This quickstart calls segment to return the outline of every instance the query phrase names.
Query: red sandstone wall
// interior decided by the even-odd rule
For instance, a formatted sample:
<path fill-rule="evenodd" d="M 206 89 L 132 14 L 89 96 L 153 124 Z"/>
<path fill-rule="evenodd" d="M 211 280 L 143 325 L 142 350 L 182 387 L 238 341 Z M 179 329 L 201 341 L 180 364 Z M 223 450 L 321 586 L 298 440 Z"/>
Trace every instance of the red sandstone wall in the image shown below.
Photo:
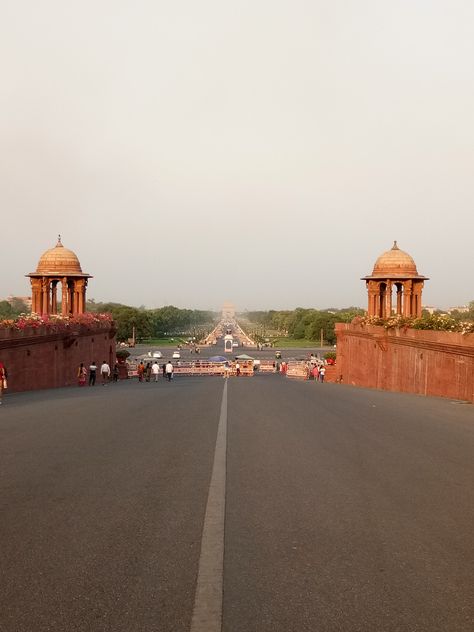
<path fill-rule="evenodd" d="M 112 366 L 115 361 L 115 330 L 109 326 L 90 330 L 80 326 L 72 332 L 50 333 L 42 328 L 18 331 L 0 329 L 0 359 L 8 370 L 8 392 L 42 389 L 72 385 L 77 383 L 77 368 L 82 361 L 87 367 L 94 359 L 99 365 L 105 358 Z"/>
<path fill-rule="evenodd" d="M 388 390 L 439 396 L 474 402 L 474 334 L 464 335 L 457 333 L 408 329 L 404 330 L 386 330 L 382 327 L 338 323 L 336 327 L 337 339 L 337 373 L 343 376 L 343 383 Z"/>

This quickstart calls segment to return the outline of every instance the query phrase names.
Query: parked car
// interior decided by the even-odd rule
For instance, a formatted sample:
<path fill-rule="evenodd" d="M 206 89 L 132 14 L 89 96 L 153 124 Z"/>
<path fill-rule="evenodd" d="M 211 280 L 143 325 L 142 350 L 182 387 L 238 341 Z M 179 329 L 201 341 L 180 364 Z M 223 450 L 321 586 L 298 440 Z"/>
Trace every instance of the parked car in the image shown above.
<path fill-rule="evenodd" d="M 158 351 L 154 351 L 156 352 L 152 352 L 154 353 L 152 354 L 154 358 L 162 358 L 163 356 L 162 352 Z"/>
<path fill-rule="evenodd" d="M 175 351 L 174 353 L 173 351 L 172 358 L 175 359 L 179 359 L 181 356 L 179 351 Z"/>

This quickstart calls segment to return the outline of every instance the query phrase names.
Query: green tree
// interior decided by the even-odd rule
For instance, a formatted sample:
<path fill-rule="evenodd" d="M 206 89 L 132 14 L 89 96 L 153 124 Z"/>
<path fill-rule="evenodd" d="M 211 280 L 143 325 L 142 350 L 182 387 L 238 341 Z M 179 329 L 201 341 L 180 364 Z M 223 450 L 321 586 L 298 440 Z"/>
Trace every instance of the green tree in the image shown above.
<path fill-rule="evenodd" d="M 20 314 L 26 314 L 29 310 L 27 305 L 22 299 L 18 298 L 13 298 L 11 301 L 11 305 L 13 312 L 14 312 L 19 315 Z"/>
<path fill-rule="evenodd" d="M 10 301 L 5 300 L 0 302 L 0 320 L 11 319 L 15 318 L 21 314 L 27 313 L 29 311 L 27 305 L 20 298 L 14 298 Z"/>
<path fill-rule="evenodd" d="M 0 301 L 0 319 L 2 320 L 11 319 L 15 317 L 16 315 L 13 310 L 11 305 L 8 301 L 4 300 L 5 301 Z"/>

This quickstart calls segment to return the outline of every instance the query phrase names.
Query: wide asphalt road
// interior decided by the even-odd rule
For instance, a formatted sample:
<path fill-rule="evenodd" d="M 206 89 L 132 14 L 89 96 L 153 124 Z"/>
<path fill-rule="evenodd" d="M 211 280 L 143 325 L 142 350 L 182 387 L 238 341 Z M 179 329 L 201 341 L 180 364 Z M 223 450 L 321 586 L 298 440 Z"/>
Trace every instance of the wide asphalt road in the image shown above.
<path fill-rule="evenodd" d="M 350 386 L 291 381 L 274 374 L 247 378 L 177 378 L 170 383 L 140 384 L 131 381 L 112 385 L 8 395 L 0 409 L 0 630 L 4 632 L 337 632 L 472 632 L 474 625 L 474 407 L 445 400 L 357 389 Z"/>
<path fill-rule="evenodd" d="M 326 352 L 330 351 L 334 352 L 334 347 L 276 348 L 265 348 L 260 351 L 253 347 L 238 347 L 234 348 L 232 353 L 225 354 L 223 343 L 215 346 L 206 346 L 200 347 L 200 352 L 198 355 L 191 352 L 190 348 L 183 346 L 180 352 L 182 362 L 194 362 L 198 360 L 204 361 L 209 358 L 216 355 L 227 357 L 232 361 L 237 355 L 246 354 L 253 358 L 261 360 L 274 360 L 276 351 L 280 351 L 282 360 L 292 360 L 297 359 L 301 360 L 308 359 L 311 353 L 322 358 Z M 127 350 L 131 355 L 130 359 L 142 358 L 146 361 L 153 361 L 152 357 L 147 355 L 157 351 L 162 352 L 162 359 L 157 359 L 160 363 L 172 358 L 173 352 L 178 350 L 176 346 L 155 346 L 151 345 L 137 344 L 135 348 L 128 348 Z"/>

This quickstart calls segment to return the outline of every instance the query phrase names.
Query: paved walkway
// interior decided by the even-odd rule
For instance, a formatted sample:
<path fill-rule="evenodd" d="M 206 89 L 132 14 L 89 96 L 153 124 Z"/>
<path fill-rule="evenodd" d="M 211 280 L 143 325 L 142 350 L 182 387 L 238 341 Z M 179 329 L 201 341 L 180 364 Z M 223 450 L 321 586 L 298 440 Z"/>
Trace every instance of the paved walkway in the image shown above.
<path fill-rule="evenodd" d="M 272 375 L 246 379 L 193 378 L 155 384 L 124 383 L 91 389 L 67 389 L 7 396 L 0 413 L 0 631 L 4 632 L 83 631 L 231 632 L 380 631 L 471 632 L 474 628 L 474 528 L 474 408 L 446 401 L 309 382 L 295 382 Z"/>

